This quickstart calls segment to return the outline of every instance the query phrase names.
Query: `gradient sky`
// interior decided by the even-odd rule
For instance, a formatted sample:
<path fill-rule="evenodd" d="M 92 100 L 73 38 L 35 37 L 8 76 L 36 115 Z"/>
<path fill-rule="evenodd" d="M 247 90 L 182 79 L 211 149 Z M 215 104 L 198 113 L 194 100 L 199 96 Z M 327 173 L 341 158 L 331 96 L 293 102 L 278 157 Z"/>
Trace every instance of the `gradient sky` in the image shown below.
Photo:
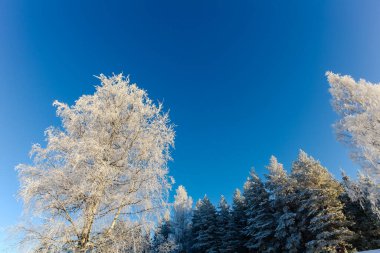
<path fill-rule="evenodd" d="M 18 222 L 22 212 L 20 203 L 15 197 L 18 187 L 15 164 L 29 162 L 28 153 L 33 142 L 44 143 L 44 131 L 48 126 L 60 124 L 51 105 L 55 99 L 71 104 L 82 94 L 92 94 L 98 81 L 93 75 L 119 73 L 131 74 L 131 80 L 147 91 L 152 99 L 163 101 L 166 109 L 170 109 L 171 118 L 176 127 L 177 137 L 170 172 L 178 184 L 183 184 L 196 200 L 206 193 L 215 203 L 222 193 L 230 200 L 234 189 L 242 186 L 252 165 L 261 175 L 272 153 L 289 169 L 300 148 L 321 161 L 337 178 L 342 167 L 354 176 L 358 167 L 349 160 L 347 149 L 337 142 L 331 126 L 337 117 L 331 108 L 327 82 L 324 73 L 328 70 L 375 82 L 380 81 L 380 2 L 376 1 L 173 1 L 64 1 L 34 1 L 2 0 L 0 7 L 0 227 L 5 228 Z M 6 247 L 0 240 L 0 251 Z M 0 232 L 0 239 L 4 237 L 5 232 Z"/>

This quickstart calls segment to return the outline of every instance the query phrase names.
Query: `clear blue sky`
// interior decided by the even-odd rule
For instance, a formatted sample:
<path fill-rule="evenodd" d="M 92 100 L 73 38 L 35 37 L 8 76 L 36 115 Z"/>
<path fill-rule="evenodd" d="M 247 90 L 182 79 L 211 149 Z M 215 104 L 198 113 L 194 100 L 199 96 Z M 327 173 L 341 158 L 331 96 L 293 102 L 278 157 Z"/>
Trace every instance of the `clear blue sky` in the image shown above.
<path fill-rule="evenodd" d="M 92 75 L 124 72 L 131 75 L 131 80 L 148 91 L 151 98 L 163 101 L 177 127 L 176 147 L 173 153 L 174 160 L 170 165 L 170 174 L 174 176 L 177 183 L 185 185 L 195 200 L 207 193 L 214 202 L 224 193 L 230 200 L 234 188 L 242 186 L 251 166 L 255 166 L 260 174 L 272 153 L 289 168 L 301 148 L 318 159 L 337 176 L 343 167 L 353 176 L 357 168 L 349 159 L 347 150 L 336 141 L 331 126 L 336 117 L 330 106 L 328 88 L 324 73 L 329 70 L 376 82 L 380 81 L 380 3 L 376 1 L 136 1 L 22 1 L 2 0 L 0 4 L 0 218 L 0 227 L 6 227 L 16 223 L 21 214 L 21 204 L 14 199 L 19 185 L 14 168 L 17 163 L 28 162 L 28 153 L 32 143 L 44 142 L 43 130 L 49 126 L 59 124 L 52 103 L 55 99 L 72 104 L 80 95 L 93 93 L 97 81 Z"/>

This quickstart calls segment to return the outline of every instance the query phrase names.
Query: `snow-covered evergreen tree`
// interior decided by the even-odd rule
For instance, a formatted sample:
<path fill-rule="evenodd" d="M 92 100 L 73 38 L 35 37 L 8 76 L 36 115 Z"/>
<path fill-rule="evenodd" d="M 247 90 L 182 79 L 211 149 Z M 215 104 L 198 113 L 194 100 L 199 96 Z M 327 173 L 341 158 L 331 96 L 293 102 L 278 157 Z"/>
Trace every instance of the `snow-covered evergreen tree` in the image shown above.
<path fill-rule="evenodd" d="M 167 212 L 164 217 L 159 223 L 155 231 L 152 243 L 152 252 L 155 253 L 175 253 L 178 248 L 177 244 L 176 244 L 174 236 L 172 232 L 173 230 L 172 224 L 170 220 L 170 216 L 169 212 Z"/>
<path fill-rule="evenodd" d="M 217 214 L 217 239 L 218 244 L 217 249 L 219 252 L 223 252 L 223 242 L 224 238 L 228 231 L 228 227 L 231 217 L 230 207 L 229 206 L 224 196 L 221 196 L 218 207 Z"/>
<path fill-rule="evenodd" d="M 234 194 L 231 214 L 231 218 L 228 224 L 228 229 L 226 234 L 223 239 L 223 242 L 221 252 L 247 252 L 248 250 L 245 245 L 247 241 L 247 237 L 244 232 L 244 228 L 245 228 L 247 224 L 246 211 L 246 207 L 244 198 L 241 193 L 239 189 L 236 189 Z"/>
<path fill-rule="evenodd" d="M 350 195 L 351 198 L 357 199 L 363 197 L 370 201 L 373 209 L 380 218 L 380 208 L 379 204 L 380 194 L 380 105 L 380 85 L 368 82 L 362 79 L 357 82 L 349 76 L 341 76 L 327 71 L 328 80 L 330 84 L 330 92 L 333 98 L 332 103 L 336 111 L 339 115 L 340 119 L 335 125 L 338 139 L 351 148 L 351 157 L 362 166 L 362 171 L 365 175 L 369 175 L 371 179 L 376 186 L 371 188 L 372 192 L 369 192 L 367 196 L 359 195 L 360 196 Z M 360 187 L 367 188 L 366 183 L 362 187 L 359 183 Z M 364 192 L 369 189 L 363 189 Z"/>
<path fill-rule="evenodd" d="M 276 197 L 276 203 L 277 201 L 279 205 L 283 199 L 287 194 L 292 192 L 292 189 L 288 187 L 289 181 L 289 179 L 285 170 L 284 169 L 282 164 L 278 162 L 277 158 L 275 156 L 271 156 L 269 166 L 268 164 L 267 169 L 269 172 L 266 176 L 267 180 L 266 183 L 266 187 L 271 195 Z"/>
<path fill-rule="evenodd" d="M 295 192 L 297 195 L 297 201 L 300 205 L 298 209 L 297 216 L 299 216 L 299 228 L 302 236 L 303 244 L 306 247 L 301 251 L 312 252 L 333 252 L 340 248 L 343 249 L 349 247 L 348 241 L 352 233 L 347 229 L 347 222 L 343 213 L 343 206 L 339 198 L 343 191 L 341 184 L 335 180 L 327 170 L 317 161 L 301 150 L 297 161 L 293 163 L 292 172 L 292 178 L 296 180 L 296 187 Z"/>
<path fill-rule="evenodd" d="M 351 180 L 347 175 L 343 174 L 342 182 L 345 192 L 341 196 L 341 200 L 344 204 L 344 213 L 346 217 L 349 222 L 349 229 L 355 233 L 351 241 L 350 241 L 354 248 L 360 251 L 376 249 L 380 248 L 380 222 L 377 215 L 373 210 L 370 201 L 364 197 L 359 199 L 354 200 L 349 197 L 349 192 L 356 195 L 357 196 L 361 195 L 360 191 L 363 190 L 363 187 L 359 187 L 357 183 Z M 360 185 L 362 186 L 366 184 L 363 182 Z M 373 183 L 368 183 L 371 185 Z M 354 193 L 351 191 L 355 191 Z"/>
<path fill-rule="evenodd" d="M 244 229 L 248 241 L 244 244 L 248 249 L 259 252 L 277 252 L 274 243 L 275 225 L 276 226 L 273 214 L 273 210 L 270 204 L 269 195 L 264 186 L 261 180 L 255 172 L 252 169 L 250 175 L 244 185 L 244 193 L 246 208 L 247 225 Z"/>
<path fill-rule="evenodd" d="M 195 205 L 195 209 L 193 211 L 192 221 L 191 228 L 191 252 L 197 253 L 198 251 L 199 253 L 198 249 L 194 248 L 193 246 L 196 242 L 199 232 L 200 234 L 201 226 L 201 215 L 200 211 L 199 211 L 202 204 L 201 198 L 200 200 L 199 198 Z"/>
<path fill-rule="evenodd" d="M 174 196 L 175 200 L 173 205 L 172 226 L 172 232 L 177 246 L 177 252 L 189 252 L 190 248 L 191 225 L 193 200 L 187 193 L 185 188 L 181 184 L 176 191 L 176 195 Z"/>
<path fill-rule="evenodd" d="M 214 206 L 206 196 L 203 199 L 198 201 L 194 213 L 192 223 L 192 248 L 193 252 L 206 253 L 217 252 L 218 241 L 217 232 L 217 217 L 216 210 Z"/>
<path fill-rule="evenodd" d="M 273 212 L 273 216 L 276 222 L 276 225 L 273 246 L 277 252 L 282 252 L 297 253 L 301 245 L 301 236 L 296 223 L 296 213 L 298 208 L 294 193 L 295 181 L 289 178 L 281 163 L 278 162 L 276 157 L 272 156 L 270 159 L 270 163 L 267 167 L 269 172 L 266 176 L 267 180 L 266 183 L 266 187 L 269 192 L 271 205 Z"/>

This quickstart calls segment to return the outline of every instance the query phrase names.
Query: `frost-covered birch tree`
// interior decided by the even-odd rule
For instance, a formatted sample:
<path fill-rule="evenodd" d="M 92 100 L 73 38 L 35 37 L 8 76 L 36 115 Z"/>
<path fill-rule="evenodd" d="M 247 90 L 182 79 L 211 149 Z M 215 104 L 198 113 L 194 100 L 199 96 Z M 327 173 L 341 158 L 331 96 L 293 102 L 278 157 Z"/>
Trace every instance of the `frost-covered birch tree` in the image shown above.
<path fill-rule="evenodd" d="M 174 238 L 177 245 L 177 252 L 185 252 L 189 251 L 190 247 L 189 243 L 191 234 L 192 209 L 193 202 L 192 198 L 188 195 L 186 190 L 184 186 L 180 185 L 176 191 L 176 195 L 174 196 L 175 200 L 173 204 L 173 213 L 172 222 Z"/>
<path fill-rule="evenodd" d="M 127 249 L 136 249 L 138 241 L 128 238 L 134 245 L 127 245 L 124 249 L 120 247 L 120 243 L 125 243 L 120 236 L 121 234 L 132 235 L 134 231 L 148 231 L 155 216 L 159 215 L 166 202 L 167 193 L 172 184 L 168 174 L 167 162 L 171 159 L 170 150 L 174 143 L 174 131 L 168 115 L 163 110 L 162 104 L 157 104 L 148 98 L 147 92 L 130 83 L 129 79 L 120 74 L 109 77 L 100 74 L 101 85 L 97 86 L 94 94 L 81 96 L 72 106 L 56 101 L 57 115 L 62 121 L 62 128 L 50 127 L 45 132 L 46 146 L 34 144 L 31 151 L 32 163 L 19 165 L 17 169 L 21 186 L 19 195 L 24 205 L 28 222 L 21 226 L 24 242 L 30 243 L 42 252 L 120 252 Z"/>
<path fill-rule="evenodd" d="M 327 75 L 330 86 L 329 90 L 332 96 L 332 103 L 334 108 L 341 118 L 335 125 L 337 133 L 338 139 L 351 147 L 352 157 L 362 165 L 363 169 L 380 177 L 380 85 L 368 82 L 362 79 L 357 82 L 349 76 L 342 76 L 328 71 Z"/>
<path fill-rule="evenodd" d="M 370 201 L 373 209 L 380 217 L 380 150 L 380 85 L 368 82 L 362 79 L 357 82 L 349 76 L 342 76 L 331 72 L 327 72 L 328 81 L 330 84 L 330 92 L 332 96 L 332 103 L 335 110 L 340 117 L 339 121 L 335 124 L 338 139 L 347 145 L 351 148 L 351 157 L 361 165 L 362 171 L 364 177 L 369 177 L 377 186 L 373 187 L 373 191 L 364 196 L 361 194 L 355 196 L 354 191 L 349 192 L 351 198 L 358 199 L 366 198 L 362 202 Z M 363 190 L 358 192 L 361 193 L 366 190 L 366 185 L 360 185 Z"/>

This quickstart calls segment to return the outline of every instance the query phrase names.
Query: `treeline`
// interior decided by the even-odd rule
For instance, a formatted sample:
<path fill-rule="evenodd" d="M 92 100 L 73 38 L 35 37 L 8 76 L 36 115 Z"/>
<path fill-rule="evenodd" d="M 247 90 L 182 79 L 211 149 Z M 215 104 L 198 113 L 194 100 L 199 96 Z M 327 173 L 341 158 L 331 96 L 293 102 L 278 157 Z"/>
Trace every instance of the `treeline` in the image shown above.
<path fill-rule="evenodd" d="M 354 201 L 349 198 L 349 191 L 359 191 L 363 197 L 367 194 L 344 174 L 341 182 L 337 181 L 320 162 L 300 150 L 298 158 L 292 165 L 291 172 L 287 173 L 275 157 L 271 157 L 270 162 L 267 168 L 268 172 L 263 180 L 252 170 L 243 187 L 242 193 L 237 189 L 234 194 L 232 206 L 228 205 L 226 199 L 222 196 L 216 208 L 206 196 L 197 202 L 194 210 L 191 209 L 191 201 L 183 187 L 177 191 L 176 199 L 171 214 L 166 216 L 158 225 L 151 243 L 151 251 L 156 252 L 243 252 L 352 252 L 356 250 L 366 250 L 380 248 L 380 225 L 379 218 L 371 207 L 371 203 L 364 198 L 359 201 Z M 361 178 L 361 185 L 367 183 L 369 195 L 375 184 L 368 178 Z"/>

